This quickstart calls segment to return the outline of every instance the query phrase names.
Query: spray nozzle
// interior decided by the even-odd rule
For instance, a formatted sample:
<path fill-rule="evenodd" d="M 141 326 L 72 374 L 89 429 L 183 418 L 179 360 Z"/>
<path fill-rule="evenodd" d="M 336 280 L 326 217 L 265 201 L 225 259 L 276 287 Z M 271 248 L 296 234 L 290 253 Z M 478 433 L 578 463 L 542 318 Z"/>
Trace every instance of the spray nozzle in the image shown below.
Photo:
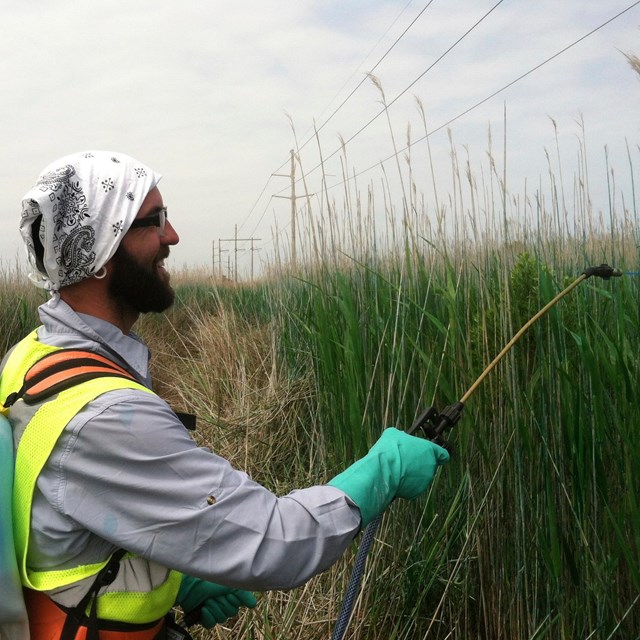
<path fill-rule="evenodd" d="M 463 402 L 458 402 L 446 407 L 442 412 L 438 412 L 434 407 L 429 407 L 422 412 L 407 433 L 413 434 L 417 429 L 421 429 L 426 437 L 433 442 L 441 446 L 451 453 L 451 447 L 444 435 L 444 431 L 453 427 L 459 420 L 462 414 L 464 407 Z"/>
<path fill-rule="evenodd" d="M 606 264 L 600 264 L 602 265 L 589 267 L 582 273 L 588 278 L 592 276 L 596 276 L 601 278 L 607 280 L 612 277 L 619 277 L 623 275 L 623 272 L 619 269 L 610 266 Z"/>

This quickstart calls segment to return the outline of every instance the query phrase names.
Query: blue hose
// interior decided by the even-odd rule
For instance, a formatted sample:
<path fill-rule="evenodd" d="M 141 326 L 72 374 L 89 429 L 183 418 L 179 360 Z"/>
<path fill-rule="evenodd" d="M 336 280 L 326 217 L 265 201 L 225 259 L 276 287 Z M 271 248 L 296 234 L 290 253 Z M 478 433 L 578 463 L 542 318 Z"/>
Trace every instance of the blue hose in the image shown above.
<path fill-rule="evenodd" d="M 352 613 L 358 593 L 368 554 L 378 528 L 382 519 L 382 513 L 369 523 L 365 529 L 359 546 L 354 564 L 345 595 L 332 637 L 332 640 L 342 640 L 351 618 Z"/>

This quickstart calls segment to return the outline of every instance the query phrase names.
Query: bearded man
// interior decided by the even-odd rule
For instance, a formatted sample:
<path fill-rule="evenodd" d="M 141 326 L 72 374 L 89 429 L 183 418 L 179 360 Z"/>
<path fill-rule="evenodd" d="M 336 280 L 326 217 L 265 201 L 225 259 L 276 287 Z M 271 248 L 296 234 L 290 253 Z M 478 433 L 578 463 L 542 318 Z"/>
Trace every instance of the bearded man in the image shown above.
<path fill-rule="evenodd" d="M 20 228 L 31 268 L 30 279 L 50 292 L 52 298 L 38 309 L 42 325 L 14 347 L 3 359 L 0 375 L 0 403 L 12 429 L 16 460 L 13 501 L 15 547 L 32 640 L 56 639 L 147 640 L 188 635 L 173 623 L 170 611 L 176 604 L 208 628 L 257 603 L 253 591 L 296 587 L 329 567 L 341 556 L 355 535 L 396 497 L 413 498 L 427 490 L 438 465 L 448 461 L 448 452 L 432 443 L 389 428 L 366 456 L 327 483 L 276 496 L 215 453 L 196 445 L 173 410 L 153 392 L 148 367 L 149 351 L 132 330 L 141 313 L 165 311 L 175 299 L 165 261 L 179 238 L 157 185 L 161 176 L 142 163 L 122 153 L 91 151 L 66 156 L 46 168 L 24 198 Z M 71 387 L 60 370 L 70 358 L 81 358 L 80 371 L 104 367 L 111 373 L 90 378 L 79 376 Z M 45 375 L 42 362 L 57 362 Z M 46 386 L 46 393 L 35 393 L 38 383 Z M 61 379 L 53 386 L 49 376 Z"/>

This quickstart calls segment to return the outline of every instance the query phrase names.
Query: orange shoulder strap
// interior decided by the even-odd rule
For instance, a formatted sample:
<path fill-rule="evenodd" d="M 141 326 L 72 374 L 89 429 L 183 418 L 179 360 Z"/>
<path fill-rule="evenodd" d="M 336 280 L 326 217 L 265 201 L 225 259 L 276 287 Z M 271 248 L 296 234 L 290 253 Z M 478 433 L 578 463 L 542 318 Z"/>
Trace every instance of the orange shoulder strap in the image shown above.
<path fill-rule="evenodd" d="M 20 390 L 9 395 L 4 403 L 4 407 L 9 407 L 21 397 L 26 404 L 35 404 L 72 386 L 99 377 L 111 376 L 136 381 L 135 377 L 123 368 L 102 355 L 87 351 L 72 349 L 60 349 L 46 355 L 30 367 L 25 376 L 24 382 Z"/>
<path fill-rule="evenodd" d="M 116 377 L 138 382 L 132 374 L 106 357 L 93 352 L 74 349 L 60 349 L 46 355 L 32 365 L 26 373 L 22 387 L 19 391 L 11 393 L 3 403 L 4 407 L 8 408 L 20 398 L 28 405 L 36 404 L 48 398 L 77 384 L 99 377 Z M 191 414 L 173 411 L 186 429 L 193 431 L 196 426 L 196 417 Z"/>

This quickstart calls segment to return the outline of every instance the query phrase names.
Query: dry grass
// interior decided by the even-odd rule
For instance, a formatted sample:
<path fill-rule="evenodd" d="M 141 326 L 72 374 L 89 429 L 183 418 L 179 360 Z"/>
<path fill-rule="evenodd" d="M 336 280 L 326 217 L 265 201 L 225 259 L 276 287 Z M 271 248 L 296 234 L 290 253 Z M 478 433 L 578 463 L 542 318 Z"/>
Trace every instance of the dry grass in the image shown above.
<path fill-rule="evenodd" d="M 216 313 L 207 313 L 195 308 L 167 316 L 171 328 L 168 333 L 152 320 L 139 328 L 154 348 L 152 371 L 160 392 L 176 409 L 198 415 L 199 427 L 195 436 L 199 443 L 219 453 L 259 481 L 283 492 L 293 480 L 289 472 L 296 457 L 302 456 L 308 469 L 317 471 L 312 436 L 314 425 L 310 423 L 314 398 L 312 381 L 309 376 L 292 378 L 278 363 L 276 342 L 277 337 L 271 325 L 255 325 L 221 304 Z"/>

